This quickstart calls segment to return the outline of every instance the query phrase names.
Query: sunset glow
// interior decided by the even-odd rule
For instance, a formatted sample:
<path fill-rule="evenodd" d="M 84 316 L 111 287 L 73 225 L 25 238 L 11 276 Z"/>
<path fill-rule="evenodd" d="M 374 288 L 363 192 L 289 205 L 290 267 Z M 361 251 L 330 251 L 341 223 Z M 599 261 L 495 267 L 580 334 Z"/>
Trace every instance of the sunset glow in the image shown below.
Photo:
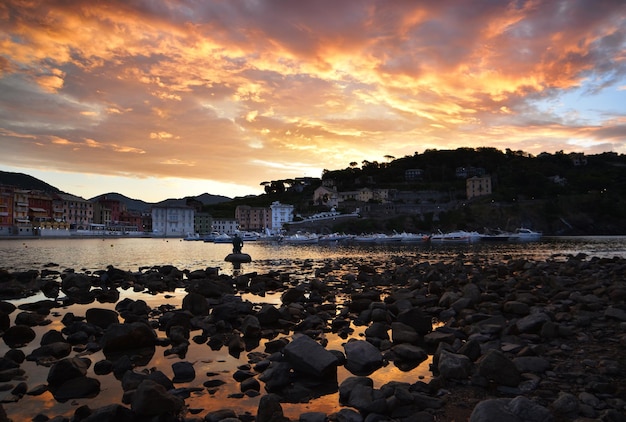
<path fill-rule="evenodd" d="M 206 192 L 230 197 L 263 193 L 262 181 L 308 176 L 320 177 L 323 169 L 341 169 L 364 160 L 384 162 L 387 155 L 400 157 L 429 149 L 476 147 L 521 150 L 536 155 L 542 152 L 626 153 L 626 4 L 623 0 L 435 1 L 326 0 L 304 1 L 270 0 L 158 1 L 37 1 L 5 0 L 0 8 L 0 169 L 31 174 L 67 192 L 88 198 L 111 191 L 152 202 Z"/>

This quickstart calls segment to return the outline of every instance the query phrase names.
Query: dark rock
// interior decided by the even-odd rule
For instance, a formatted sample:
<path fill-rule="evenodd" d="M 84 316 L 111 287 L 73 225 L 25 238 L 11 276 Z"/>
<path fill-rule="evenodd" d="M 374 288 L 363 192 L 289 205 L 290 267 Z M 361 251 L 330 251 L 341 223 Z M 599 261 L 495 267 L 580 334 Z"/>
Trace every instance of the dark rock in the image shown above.
<path fill-rule="evenodd" d="M 397 321 L 405 324 L 412 327 L 419 335 L 424 335 L 432 331 L 432 318 L 424 313 L 418 308 L 414 307 L 398 314 Z"/>
<path fill-rule="evenodd" d="M 419 336 L 413 327 L 410 326 L 401 322 L 394 322 L 391 324 L 392 336 L 391 334 L 392 341 L 396 344 L 403 343 L 407 343 L 416 344 L 419 340 Z"/>
<path fill-rule="evenodd" d="M 72 358 L 66 358 L 57 362 L 50 368 L 47 379 L 48 384 L 52 388 L 59 386 L 71 379 L 85 376 L 89 367 L 89 360 L 83 359 L 76 357 Z"/>
<path fill-rule="evenodd" d="M 477 370 L 478 374 L 503 386 L 516 387 L 521 380 L 521 375 L 514 363 L 501 352 L 497 350 L 490 350 L 477 361 Z"/>
<path fill-rule="evenodd" d="M 15 325 L 24 325 L 32 327 L 42 325 L 48 325 L 51 321 L 41 314 L 34 312 L 24 311 L 17 314 L 15 318 Z"/>
<path fill-rule="evenodd" d="M 184 405 L 184 400 L 181 398 L 167 392 L 163 386 L 151 380 L 147 379 L 140 383 L 133 396 L 131 404 L 131 409 L 140 416 L 153 416 L 168 415 L 175 416 L 181 411 Z"/>
<path fill-rule="evenodd" d="M 209 308 L 207 300 L 205 296 L 195 292 L 190 292 L 183 298 L 182 305 L 182 309 L 188 311 L 193 315 L 198 316 L 205 316 L 209 314 Z"/>
<path fill-rule="evenodd" d="M 49 330 L 49 331 L 43 334 L 40 341 L 40 345 L 43 346 L 47 344 L 61 342 L 65 342 L 65 339 L 62 333 L 56 330 Z"/>
<path fill-rule="evenodd" d="M 283 349 L 284 354 L 289 363 L 291 364 L 296 372 L 302 372 L 315 377 L 326 377 L 336 374 L 337 366 L 337 358 L 330 352 L 314 340 L 305 335 L 298 336 Z"/>
<path fill-rule="evenodd" d="M 284 416 L 283 410 L 280 401 L 279 397 L 273 394 L 262 396 L 259 402 L 256 418 L 256 422 L 287 422 L 290 420 Z"/>
<path fill-rule="evenodd" d="M 51 391 L 55 399 L 60 402 L 64 402 L 72 399 L 83 398 L 92 398 L 97 396 L 100 391 L 100 381 L 89 377 L 82 376 L 70 379 L 51 389 Z"/>
<path fill-rule="evenodd" d="M 108 327 L 100 340 L 103 351 L 107 359 L 113 358 L 113 360 L 123 354 L 135 354 L 140 350 L 148 349 L 140 354 L 145 355 L 153 356 L 156 342 L 156 335 L 153 329 L 144 323 L 138 322 L 127 324 L 113 324 Z"/>
<path fill-rule="evenodd" d="M 446 379 L 467 379 L 472 374 L 473 366 L 472 362 L 466 355 L 453 353 L 443 349 L 439 355 L 437 368 L 441 376 Z"/>
<path fill-rule="evenodd" d="M 195 378 L 195 370 L 193 365 L 189 362 L 174 362 L 172 366 L 174 377 L 172 381 L 175 383 L 181 383 L 193 381 Z"/>
<path fill-rule="evenodd" d="M 87 322 L 103 329 L 107 329 L 110 325 L 119 323 L 118 312 L 109 309 L 97 308 L 88 308 L 85 315 Z"/>
<path fill-rule="evenodd" d="M 347 342 L 344 346 L 346 357 L 346 363 L 345 367 L 352 373 L 356 375 L 369 375 L 382 366 L 383 362 L 382 355 L 378 349 L 369 342 L 362 340 L 353 340 Z"/>
<path fill-rule="evenodd" d="M 23 325 L 14 325 L 4 332 L 3 338 L 4 342 L 11 348 L 17 348 L 22 347 L 26 345 L 35 339 L 36 335 L 35 331 L 31 327 Z"/>
<path fill-rule="evenodd" d="M 54 360 L 63 358 L 69 355 L 71 351 L 71 344 L 64 342 L 56 342 L 54 343 L 50 343 L 33 350 L 31 354 L 25 358 L 30 361 L 38 361 L 41 359 L 48 359 L 53 358 Z"/>
<path fill-rule="evenodd" d="M 531 401 L 527 398 L 523 396 L 519 396 L 513 399 L 505 398 L 484 400 L 478 403 L 473 410 L 470 417 L 470 422 L 491 422 L 496 421 L 519 422 L 552 422 L 554 419 L 549 410 L 542 406 Z"/>

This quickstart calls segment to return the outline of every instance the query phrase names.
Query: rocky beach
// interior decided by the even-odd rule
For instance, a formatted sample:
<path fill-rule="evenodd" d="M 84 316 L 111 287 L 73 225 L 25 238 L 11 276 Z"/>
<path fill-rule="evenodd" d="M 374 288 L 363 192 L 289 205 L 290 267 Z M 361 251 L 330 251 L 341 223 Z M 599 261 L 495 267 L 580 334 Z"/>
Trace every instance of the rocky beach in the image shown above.
<path fill-rule="evenodd" d="M 289 270 L 223 275 L 215 268 L 188 270 L 169 265 L 126 271 L 110 266 L 99 271 L 60 270 L 53 262 L 40 269 L 15 272 L 0 269 L 0 329 L 3 341 L 0 350 L 0 420 L 145 421 L 344 421 L 348 422 L 393 420 L 402 421 L 626 421 L 626 259 L 557 254 L 543 261 L 510 256 L 497 260 L 460 253 L 440 262 L 399 255 L 387 261 L 364 258 L 357 263 L 328 259 L 306 280 Z M 186 359 L 190 347 L 225 351 L 242 362 L 228 374 L 199 371 L 199 362 Z M 188 404 L 195 395 L 210 398 L 228 385 L 231 396 L 255 404 L 244 411 L 220 405 L 217 399 L 207 409 Z M 412 380 L 373 382 L 378 370 L 392 365 L 406 372 L 428 361 L 430 375 Z M 152 306 L 142 299 L 121 298 L 126 291 L 182 296 L 178 303 Z M 289 405 L 311 403 L 322 396 L 337 397 L 334 411 L 326 412 L 307 405 L 299 415 L 284 411 Z M 106 395 L 105 381 L 119 384 L 123 393 L 96 407 L 89 400 Z M 45 382 L 33 383 L 27 367 L 33 363 L 46 371 Z M 25 418 L 23 403 L 38 400 L 43 404 L 33 417 Z M 89 305 L 83 315 L 70 312 L 74 304 Z M 71 403 L 71 410 L 55 410 L 55 403 Z M 330 334 L 343 340 L 337 348 L 328 341 Z M 157 356 L 166 368 L 148 364 Z M 277 303 L 263 302 L 269 296 L 279 297 Z"/>

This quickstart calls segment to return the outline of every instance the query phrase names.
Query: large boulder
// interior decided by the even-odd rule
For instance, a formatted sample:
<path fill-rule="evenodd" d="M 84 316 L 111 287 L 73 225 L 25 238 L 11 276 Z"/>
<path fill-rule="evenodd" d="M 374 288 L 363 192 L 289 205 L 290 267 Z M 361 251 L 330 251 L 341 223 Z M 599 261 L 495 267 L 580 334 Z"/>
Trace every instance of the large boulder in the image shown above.
<path fill-rule="evenodd" d="M 346 357 L 346 363 L 345 367 L 352 373 L 356 375 L 369 375 L 382 366 L 383 362 L 383 358 L 381 352 L 374 346 L 370 343 L 364 340 L 355 340 L 351 341 L 348 341 L 344 346 Z"/>
<path fill-rule="evenodd" d="M 480 375 L 501 385 L 512 387 L 517 387 L 521 380 L 521 374 L 514 362 L 501 352 L 498 350 L 494 349 L 489 351 L 477 361 L 477 371 Z"/>
<path fill-rule="evenodd" d="M 85 376 L 89 367 L 89 360 L 83 359 L 76 357 L 72 358 L 68 358 L 62 359 L 54 364 L 50 369 L 48 373 L 47 381 L 50 387 L 51 388 L 55 388 L 72 379 Z"/>
<path fill-rule="evenodd" d="M 3 341 L 11 348 L 17 348 L 22 347 L 29 343 L 35 339 L 36 335 L 35 331 L 31 327 L 24 325 L 15 325 L 8 328 L 5 332 L 3 336 Z"/>
<path fill-rule="evenodd" d="M 441 376 L 446 379 L 466 379 L 470 377 L 473 365 L 470 359 L 466 355 L 453 353 L 443 349 L 439 356 L 437 368 Z"/>
<path fill-rule="evenodd" d="M 475 407 L 470 416 L 470 422 L 491 422 L 496 421 L 519 422 L 550 422 L 554 420 L 553 416 L 548 409 L 534 402 L 523 396 L 519 396 L 513 399 L 508 398 L 490 399 L 479 402 Z"/>
<path fill-rule="evenodd" d="M 182 305 L 182 309 L 188 311 L 192 314 L 196 316 L 205 316 L 209 314 L 209 308 L 208 303 L 206 297 L 198 293 L 194 292 L 190 292 L 183 298 Z"/>
<path fill-rule="evenodd" d="M 99 308 L 90 308 L 86 310 L 85 316 L 87 322 L 103 329 L 105 329 L 110 325 L 119 323 L 118 313 L 114 310 Z"/>
<path fill-rule="evenodd" d="M 299 335 L 283 349 L 284 355 L 295 371 L 318 377 L 323 377 L 335 375 L 338 364 L 337 357 L 314 340 L 306 335 Z"/>
<path fill-rule="evenodd" d="M 55 399 L 60 402 L 64 402 L 69 400 L 81 398 L 92 398 L 97 396 L 100 391 L 100 381 L 94 378 L 84 376 L 80 376 L 69 380 L 51 390 L 52 393 Z"/>
<path fill-rule="evenodd" d="M 133 396 L 131 404 L 131 409 L 140 416 L 151 416 L 170 415 L 175 416 L 182 410 L 184 403 L 183 399 L 170 393 L 160 384 L 149 379 L 145 379 L 140 383 Z"/>
<path fill-rule="evenodd" d="M 141 322 L 136 322 L 128 324 L 111 324 L 104 333 L 100 341 L 104 353 L 107 358 L 114 360 L 122 355 L 136 354 L 138 353 L 142 356 L 151 356 L 154 354 L 156 341 L 157 337 L 153 329 L 149 326 Z"/>

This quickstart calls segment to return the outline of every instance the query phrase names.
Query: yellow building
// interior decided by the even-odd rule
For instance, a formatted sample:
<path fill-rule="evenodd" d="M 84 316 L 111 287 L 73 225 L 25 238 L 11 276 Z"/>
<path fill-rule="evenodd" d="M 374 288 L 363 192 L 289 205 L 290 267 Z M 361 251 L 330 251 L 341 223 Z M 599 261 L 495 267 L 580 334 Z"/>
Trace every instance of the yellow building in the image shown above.
<path fill-rule="evenodd" d="M 466 179 L 466 189 L 467 199 L 471 199 L 478 196 L 491 195 L 492 191 L 491 177 L 489 176 L 477 177 L 479 176 L 476 176 Z"/>

